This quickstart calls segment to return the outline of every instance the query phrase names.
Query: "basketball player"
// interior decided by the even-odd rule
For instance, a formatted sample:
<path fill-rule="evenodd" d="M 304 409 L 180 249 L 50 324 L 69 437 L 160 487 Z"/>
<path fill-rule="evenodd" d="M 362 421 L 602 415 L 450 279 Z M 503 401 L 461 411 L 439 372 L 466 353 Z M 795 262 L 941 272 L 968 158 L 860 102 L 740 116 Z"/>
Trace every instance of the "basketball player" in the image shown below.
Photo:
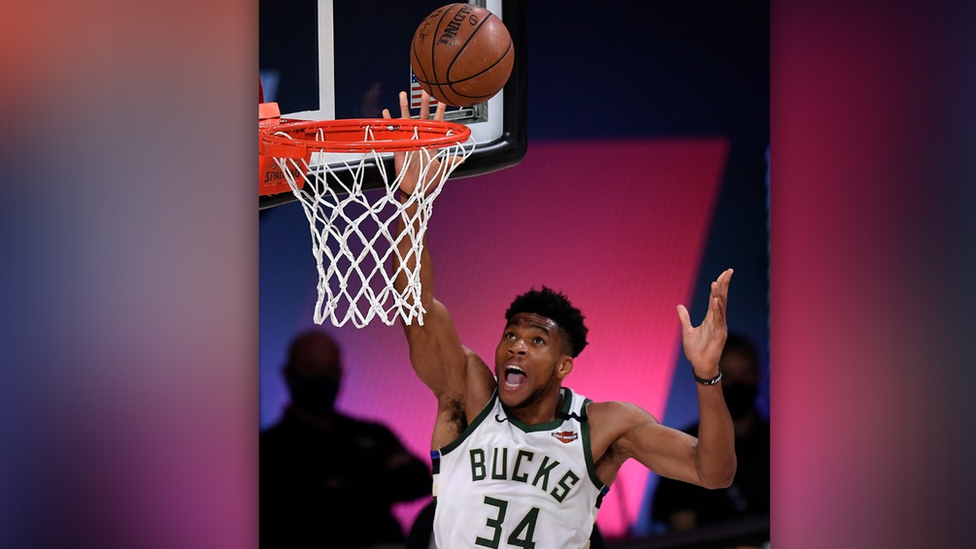
<path fill-rule="evenodd" d="M 601 501 L 625 461 L 633 458 L 657 474 L 708 488 L 729 487 L 736 469 L 733 426 L 723 398 L 719 362 L 727 332 L 725 313 L 731 269 L 725 271 L 711 285 L 708 311 L 701 325 L 693 327 L 686 307 L 678 305 L 684 350 L 698 380 L 700 427 L 698 438 L 661 424 L 648 412 L 628 402 L 594 402 L 562 385 L 587 342 L 584 317 L 564 295 L 545 287 L 517 296 L 508 309 L 491 370 L 481 358 L 462 345 L 446 307 L 434 297 L 432 263 L 426 245 L 421 256 L 422 305 L 426 311 L 423 325 L 404 325 L 412 366 L 420 379 L 433 391 L 438 403 L 432 438 L 433 494 L 437 502 L 434 523 L 434 541 L 441 548 L 491 547 L 586 548 Z M 406 177 L 400 191 L 410 194 L 419 182 Z M 406 93 L 400 93 L 401 116 L 410 117 Z M 399 291 L 407 282 L 400 274 L 394 283 Z M 427 95 L 423 95 L 421 113 L 429 113 Z M 444 105 L 439 105 L 434 119 L 444 119 Z M 413 260 L 404 245 L 401 256 Z M 396 159 L 399 169 L 405 157 L 401 153 Z"/>

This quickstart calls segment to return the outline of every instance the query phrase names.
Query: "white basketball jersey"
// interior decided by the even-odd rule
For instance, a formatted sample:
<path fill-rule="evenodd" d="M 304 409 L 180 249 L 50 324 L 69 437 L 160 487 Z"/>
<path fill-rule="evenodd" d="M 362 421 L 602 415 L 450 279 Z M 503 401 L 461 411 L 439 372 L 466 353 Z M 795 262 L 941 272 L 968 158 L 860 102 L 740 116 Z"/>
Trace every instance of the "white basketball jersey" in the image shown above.
<path fill-rule="evenodd" d="M 586 408 L 591 401 L 562 387 L 563 404 L 554 421 L 545 424 L 530 426 L 508 417 L 496 393 L 481 412 L 455 441 L 439 450 L 432 451 L 434 482 L 433 493 L 436 499 L 434 534 L 437 546 L 442 549 L 519 547 L 525 549 L 587 549 L 599 506 L 608 489 L 596 476 L 592 458 Z"/>

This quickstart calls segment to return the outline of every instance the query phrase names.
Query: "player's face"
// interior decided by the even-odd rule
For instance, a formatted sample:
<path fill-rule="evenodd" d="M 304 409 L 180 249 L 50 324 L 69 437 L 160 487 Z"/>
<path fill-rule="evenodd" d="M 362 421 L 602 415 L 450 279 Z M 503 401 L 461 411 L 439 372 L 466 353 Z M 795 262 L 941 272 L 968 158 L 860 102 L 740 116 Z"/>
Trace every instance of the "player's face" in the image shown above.
<path fill-rule="evenodd" d="M 501 339 L 496 349 L 496 374 L 500 399 L 507 406 L 517 408 L 530 405 L 549 392 L 559 389 L 559 382 L 566 373 L 558 366 L 566 361 L 566 341 L 563 332 L 553 320 L 534 313 L 521 313 L 514 316 L 504 329 Z"/>

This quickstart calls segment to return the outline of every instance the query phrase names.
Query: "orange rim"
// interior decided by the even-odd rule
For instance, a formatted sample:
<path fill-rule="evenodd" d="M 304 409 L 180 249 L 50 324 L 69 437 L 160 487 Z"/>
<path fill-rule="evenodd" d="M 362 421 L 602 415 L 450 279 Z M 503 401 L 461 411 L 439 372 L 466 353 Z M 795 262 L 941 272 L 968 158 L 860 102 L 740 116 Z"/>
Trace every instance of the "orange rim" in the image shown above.
<path fill-rule="evenodd" d="M 424 148 L 442 148 L 463 143 L 469 139 L 472 130 L 463 124 L 445 121 L 406 119 L 344 119 L 334 120 L 283 123 L 260 131 L 261 153 L 267 156 L 290 158 L 303 158 L 309 150 L 315 151 L 341 153 L 345 152 L 354 153 L 412 151 Z M 372 136 L 367 140 L 367 131 Z"/>

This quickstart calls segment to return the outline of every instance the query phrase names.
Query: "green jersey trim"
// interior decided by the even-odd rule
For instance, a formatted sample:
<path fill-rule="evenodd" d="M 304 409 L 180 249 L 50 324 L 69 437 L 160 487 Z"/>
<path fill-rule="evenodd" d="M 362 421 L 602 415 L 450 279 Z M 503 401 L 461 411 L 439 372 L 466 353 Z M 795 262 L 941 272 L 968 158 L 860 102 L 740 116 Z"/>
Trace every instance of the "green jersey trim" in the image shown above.
<path fill-rule="evenodd" d="M 498 397 L 496 389 L 489 400 L 478 415 L 462 432 L 457 438 L 439 449 L 439 455 L 446 455 L 459 446 L 485 419 L 494 406 L 495 401 Z"/>
<path fill-rule="evenodd" d="M 572 401 L 573 393 L 571 389 L 564 387 L 561 388 L 563 400 L 561 408 L 553 421 L 537 425 L 529 425 L 522 422 L 511 416 L 503 403 L 502 406 L 506 413 L 508 421 L 514 426 L 525 432 L 535 432 L 551 430 L 557 428 L 562 424 L 564 420 L 561 416 L 568 416 L 572 406 Z"/>
<path fill-rule="evenodd" d="M 590 438 L 590 428 L 588 421 L 581 421 L 581 435 L 585 461 L 589 478 L 596 488 L 601 491 L 601 496 L 597 499 L 596 507 L 599 507 L 603 497 L 609 489 L 597 476 L 592 453 L 592 448 Z M 584 417 L 587 417 L 588 406 L 593 402 L 588 398 L 586 398 L 581 407 Z"/>

